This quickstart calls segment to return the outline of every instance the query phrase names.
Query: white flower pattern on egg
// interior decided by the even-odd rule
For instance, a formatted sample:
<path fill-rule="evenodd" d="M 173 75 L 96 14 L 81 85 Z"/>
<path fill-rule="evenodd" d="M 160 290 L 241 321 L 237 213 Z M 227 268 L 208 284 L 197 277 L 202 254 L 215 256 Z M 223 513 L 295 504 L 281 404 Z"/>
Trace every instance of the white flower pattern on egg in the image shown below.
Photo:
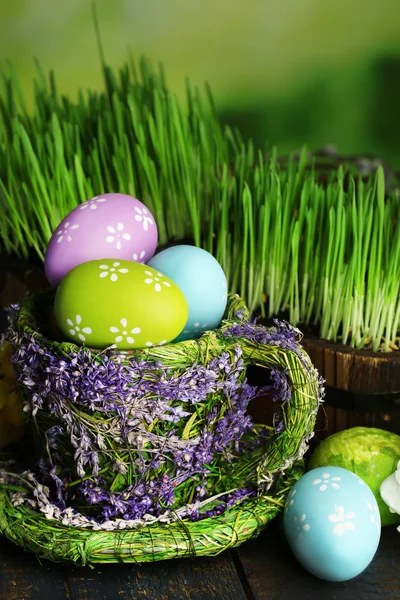
<path fill-rule="evenodd" d="M 163 285 L 167 287 L 171 287 L 170 283 L 167 281 L 163 281 L 162 279 L 163 275 L 160 273 L 158 271 L 156 275 L 149 271 L 145 271 L 145 274 L 149 276 L 144 280 L 144 283 L 153 285 L 152 284 L 154 283 L 154 288 L 156 292 L 160 292 L 162 289 L 162 285 Z"/>
<path fill-rule="evenodd" d="M 72 236 L 70 235 L 71 231 L 75 230 L 79 228 L 79 224 L 75 224 L 71 226 L 69 222 L 67 222 L 56 232 L 57 238 L 57 243 L 61 243 L 65 238 L 68 242 L 72 242 Z"/>
<path fill-rule="evenodd" d="M 135 208 L 136 213 L 135 218 L 136 222 L 141 222 L 143 225 L 143 229 L 148 232 L 149 226 L 154 224 L 154 222 L 149 214 L 149 211 L 145 208 L 141 208 L 137 206 Z"/>
<path fill-rule="evenodd" d="M 373 505 L 369 502 L 368 501 L 367 506 L 370 511 L 370 522 L 377 525 L 377 529 L 380 529 L 381 525 L 380 515 L 379 510 L 376 504 Z"/>
<path fill-rule="evenodd" d="M 70 319 L 65 319 L 70 328 L 69 331 L 70 335 L 74 337 L 77 336 L 82 342 L 86 341 L 86 338 L 84 334 L 88 335 L 92 334 L 92 329 L 89 327 L 81 327 L 82 317 L 78 314 L 75 318 L 75 323 Z"/>
<path fill-rule="evenodd" d="M 356 479 L 357 477 L 358 482 L 362 485 L 365 485 L 365 483 L 356 473 L 352 473 L 352 474 Z"/>
<path fill-rule="evenodd" d="M 125 338 L 128 344 L 133 345 L 135 341 L 132 335 L 138 334 L 142 331 L 139 327 L 135 327 L 128 332 L 128 323 L 126 318 L 122 318 L 120 321 L 121 328 L 113 326 L 110 327 L 110 332 L 118 334 L 115 338 L 115 342 L 118 343 L 122 342 Z"/>
<path fill-rule="evenodd" d="M 320 485 L 319 490 L 322 492 L 328 489 L 329 484 L 335 489 L 340 489 L 340 485 L 336 482 L 342 481 L 340 477 L 336 477 L 330 478 L 330 474 L 329 473 L 325 473 L 322 475 L 322 479 L 315 479 L 312 483 L 313 487 L 315 485 Z"/>
<path fill-rule="evenodd" d="M 292 489 L 288 496 L 286 503 L 285 510 L 286 514 L 288 512 L 289 508 L 289 507 L 293 505 L 295 500 L 294 501 L 294 497 L 295 495 L 297 490 L 296 489 Z"/>
<path fill-rule="evenodd" d="M 99 203 L 103 203 L 107 201 L 107 199 L 106 198 L 98 197 L 96 195 L 96 197 L 90 200 L 88 200 L 84 202 L 79 206 L 80 210 L 86 210 L 84 209 L 88 208 L 91 210 L 95 210 L 99 207 L 97 206 Z"/>
<path fill-rule="evenodd" d="M 146 253 L 145 250 L 143 250 L 139 253 L 141 254 L 134 253 L 133 256 L 133 260 L 137 262 L 144 262 L 144 258 Z"/>
<path fill-rule="evenodd" d="M 167 340 L 163 340 L 163 341 L 156 343 L 154 343 L 150 341 L 146 342 L 146 346 L 149 347 L 154 347 L 164 345 L 167 343 Z"/>
<path fill-rule="evenodd" d="M 309 524 L 305 522 L 307 518 L 307 514 L 303 514 L 299 520 L 295 515 L 294 520 L 297 531 L 297 536 L 300 538 L 304 537 L 303 536 L 303 532 L 307 532 L 312 528 Z"/>
<path fill-rule="evenodd" d="M 100 271 L 101 269 L 100 278 L 104 278 L 108 276 L 110 273 L 110 278 L 112 282 L 118 281 L 118 277 L 117 273 L 125 274 L 129 272 L 130 271 L 126 268 L 117 269 L 118 266 L 120 266 L 120 262 L 114 262 L 111 267 L 108 265 L 100 265 L 99 267 Z"/>
<path fill-rule="evenodd" d="M 328 516 L 329 521 L 336 524 L 332 530 L 335 535 L 342 536 L 345 531 L 355 530 L 356 528 L 354 524 L 351 520 L 355 518 L 355 513 L 350 511 L 345 513 L 344 507 L 335 505 L 335 513 Z"/>
<path fill-rule="evenodd" d="M 124 230 L 124 226 L 122 223 L 118 223 L 116 227 L 110 226 L 110 225 L 106 227 L 107 231 L 112 235 L 107 236 L 105 240 L 109 243 L 113 243 L 116 242 L 116 247 L 119 251 L 122 246 L 121 240 L 130 240 L 132 236 L 128 233 L 122 233 Z"/>

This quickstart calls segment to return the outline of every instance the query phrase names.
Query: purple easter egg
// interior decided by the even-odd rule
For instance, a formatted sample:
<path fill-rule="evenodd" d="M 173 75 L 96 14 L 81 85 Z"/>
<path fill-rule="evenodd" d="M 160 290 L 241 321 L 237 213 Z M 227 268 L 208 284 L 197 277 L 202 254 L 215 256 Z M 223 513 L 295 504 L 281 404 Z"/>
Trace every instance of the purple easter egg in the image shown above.
<path fill-rule="evenodd" d="M 145 263 L 153 256 L 157 245 L 158 235 L 156 223 L 154 218 L 147 207 L 138 200 L 128 195 L 116 193 L 109 193 L 97 196 L 83 203 L 70 212 L 55 230 L 48 245 L 45 258 L 45 271 L 47 278 L 52 286 L 56 287 L 67 273 L 76 266 L 88 261 L 106 258 L 122 259 Z"/>

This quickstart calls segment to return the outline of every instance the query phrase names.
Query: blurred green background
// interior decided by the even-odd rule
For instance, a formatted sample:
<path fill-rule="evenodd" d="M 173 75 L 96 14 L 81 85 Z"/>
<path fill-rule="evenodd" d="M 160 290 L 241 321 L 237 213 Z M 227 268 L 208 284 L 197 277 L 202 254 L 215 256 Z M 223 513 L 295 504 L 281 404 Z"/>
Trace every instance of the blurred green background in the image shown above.
<path fill-rule="evenodd" d="M 211 85 L 221 117 L 226 123 L 239 126 L 245 137 L 252 136 L 258 145 L 277 144 L 282 152 L 295 149 L 305 142 L 315 149 L 327 143 L 335 144 L 342 153 L 373 153 L 400 168 L 400 0 L 214 0 L 97 0 L 96 5 L 107 63 L 117 68 L 123 64 L 129 49 L 134 55 L 145 54 L 155 62 L 163 61 L 170 86 L 183 97 L 185 76 L 200 86 L 206 79 Z M 32 81 L 35 71 L 33 57 L 37 57 L 45 70 L 54 69 L 60 91 L 74 97 L 79 87 L 101 89 L 103 85 L 92 17 L 92 4 L 85 0 L 68 0 L 64 3 L 47 0 L 0 0 L 0 61 L 4 65 L 9 58 L 17 70 L 27 97 L 32 100 Z"/>

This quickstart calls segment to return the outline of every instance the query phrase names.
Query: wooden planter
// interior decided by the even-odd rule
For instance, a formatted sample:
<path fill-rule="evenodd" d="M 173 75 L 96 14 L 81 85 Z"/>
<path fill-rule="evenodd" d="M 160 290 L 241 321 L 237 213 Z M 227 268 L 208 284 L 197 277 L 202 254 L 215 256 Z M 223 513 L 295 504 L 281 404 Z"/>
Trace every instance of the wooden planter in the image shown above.
<path fill-rule="evenodd" d="M 356 426 L 372 426 L 400 433 L 400 352 L 381 353 L 364 350 L 358 350 L 344 345 L 306 337 L 303 341 L 303 345 L 317 369 L 326 381 L 326 390 L 325 411 L 321 411 L 316 429 L 320 438 L 324 438 L 337 431 Z"/>

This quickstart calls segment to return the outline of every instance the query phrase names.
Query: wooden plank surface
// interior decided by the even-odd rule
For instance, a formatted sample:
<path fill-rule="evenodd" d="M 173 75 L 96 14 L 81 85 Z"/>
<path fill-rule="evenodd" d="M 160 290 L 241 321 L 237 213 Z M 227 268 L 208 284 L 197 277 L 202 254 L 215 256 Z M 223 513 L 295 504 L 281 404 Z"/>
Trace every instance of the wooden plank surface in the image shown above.
<path fill-rule="evenodd" d="M 366 571 L 354 580 L 342 583 L 332 583 L 319 580 L 304 570 L 292 555 L 281 533 L 280 524 L 277 519 L 269 528 L 256 539 L 246 543 L 233 552 L 226 552 L 216 558 L 202 558 L 171 561 L 138 566 L 118 564 L 83 568 L 44 561 L 41 565 L 34 556 L 24 552 L 5 540 L 0 539 L 0 600 L 141 600 L 265 600 L 400 600 L 400 535 L 394 527 L 384 529 L 376 557 Z"/>
<path fill-rule="evenodd" d="M 228 600 L 246 600 L 246 596 L 235 568 L 231 554 L 228 552 L 214 558 L 185 559 L 139 566 L 133 565 L 101 565 L 92 570 L 87 568 L 67 567 L 66 571 L 70 589 L 73 600 L 117 600 L 145 599 L 170 600 L 209 600 L 221 598 Z"/>
<path fill-rule="evenodd" d="M 358 577 L 348 582 L 334 583 L 323 581 L 311 575 L 295 559 L 285 541 L 277 518 L 269 528 L 256 539 L 243 544 L 237 552 L 254 600 L 400 600 L 400 534 L 395 527 L 384 528 L 378 552 L 367 570 Z"/>
<path fill-rule="evenodd" d="M 111 564 L 85 568 L 43 561 L 41 565 L 34 556 L 23 551 L 0 537 L 0 600 L 137 600 L 211 600 L 215 599 L 238 600 L 248 600 L 236 569 L 231 553 L 227 552 L 217 557 L 177 560 L 138 566 L 134 565 Z"/>
<path fill-rule="evenodd" d="M 39 563 L 35 556 L 22 550 L 0 536 L 0 600 L 73 600 L 68 588 L 68 584 L 62 565 L 51 563 Z"/>

